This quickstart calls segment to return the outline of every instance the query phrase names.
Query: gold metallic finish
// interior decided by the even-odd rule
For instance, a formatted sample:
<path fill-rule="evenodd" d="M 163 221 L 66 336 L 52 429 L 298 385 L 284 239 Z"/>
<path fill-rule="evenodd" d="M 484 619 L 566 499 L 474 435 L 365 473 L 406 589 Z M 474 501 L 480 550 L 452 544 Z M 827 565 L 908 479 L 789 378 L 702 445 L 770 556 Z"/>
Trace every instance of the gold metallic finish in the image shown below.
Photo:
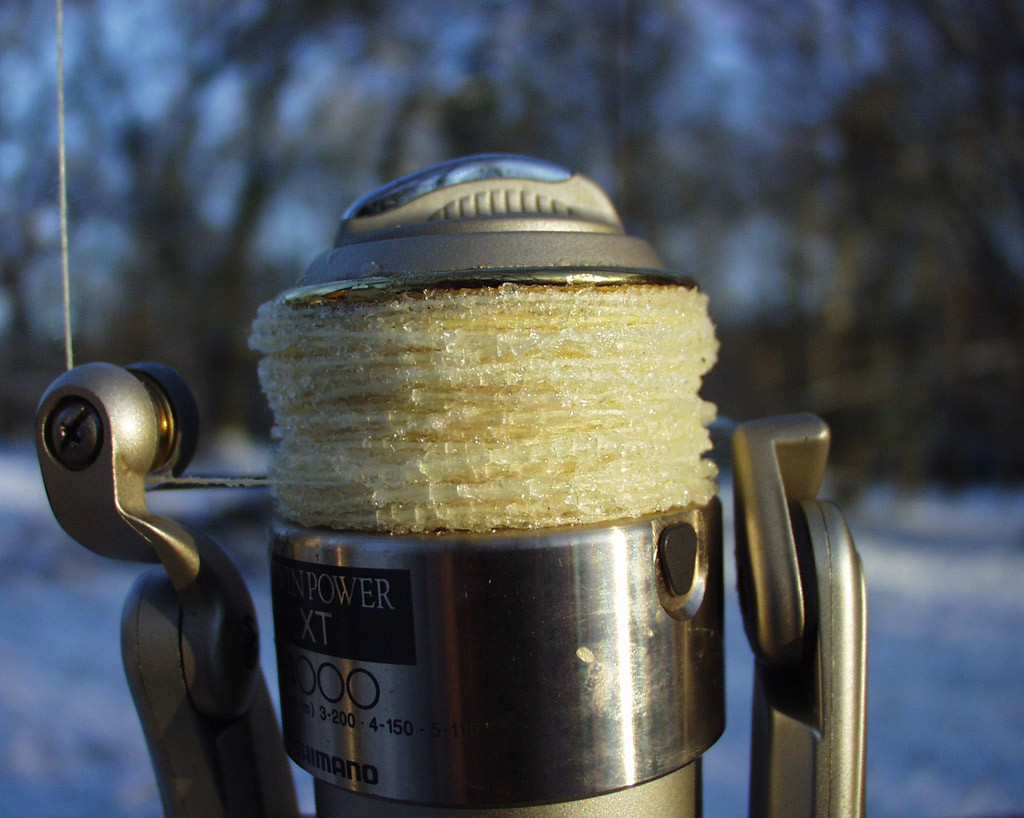
<path fill-rule="evenodd" d="M 297 287 L 283 293 L 281 297 L 286 303 L 297 305 L 319 304 L 335 300 L 375 299 L 397 294 L 427 290 L 473 289 L 499 286 L 508 283 L 557 286 L 612 286 L 646 284 L 684 287 L 695 290 L 698 286 L 692 279 L 667 273 L 660 270 L 556 270 L 545 268 L 537 269 L 484 271 L 475 270 L 451 271 L 407 275 L 402 277 L 382 276 L 370 276 Z"/>
<path fill-rule="evenodd" d="M 157 448 L 149 472 L 160 472 L 169 464 L 174 454 L 177 444 L 177 433 L 172 408 L 164 392 L 150 376 L 143 372 L 132 372 L 141 381 L 148 391 L 153 404 L 156 422 L 157 440 Z"/>
<path fill-rule="evenodd" d="M 36 442 L 46 492 L 59 523 L 75 540 L 101 556 L 128 561 L 162 562 L 177 590 L 187 587 L 199 574 L 200 560 L 192 535 L 176 521 L 151 513 L 146 504 L 145 479 L 160 449 L 157 416 L 150 391 L 128 371 L 106 363 L 90 363 L 70 370 L 52 383 L 37 409 Z M 96 459 L 83 469 L 70 472 L 55 459 L 46 440 L 47 419 L 58 405 L 69 396 L 83 399 L 96 408 L 104 427 L 103 444 Z"/>

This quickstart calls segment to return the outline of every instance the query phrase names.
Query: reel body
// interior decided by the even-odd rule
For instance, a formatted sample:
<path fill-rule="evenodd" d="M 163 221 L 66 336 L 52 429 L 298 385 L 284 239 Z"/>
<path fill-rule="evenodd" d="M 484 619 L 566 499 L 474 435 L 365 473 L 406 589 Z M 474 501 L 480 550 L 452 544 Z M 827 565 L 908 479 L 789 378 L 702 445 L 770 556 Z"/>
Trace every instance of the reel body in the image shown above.
<path fill-rule="evenodd" d="M 435 806 L 488 807 L 570 801 L 628 788 L 681 769 L 708 749 L 724 728 L 720 506 L 716 500 L 705 509 L 610 525 L 484 535 L 396 536 L 310 530 L 276 520 L 272 532 L 272 583 L 286 747 L 293 759 L 320 780 L 349 791 Z M 685 588 L 673 588 L 661 565 L 688 560 L 691 579 Z"/>
<path fill-rule="evenodd" d="M 155 470 L 182 470 L 190 448 L 191 414 L 178 382 L 152 366 L 136 373 L 93 363 L 65 373 L 43 397 L 37 415 L 37 447 L 48 495 L 58 520 L 80 543 L 111 558 L 162 562 L 164 571 L 143 577 L 127 602 L 122 639 L 126 668 L 169 816 L 291 816 L 297 813 L 284 751 L 315 777 L 318 815 L 487 818 L 701 815 L 700 757 L 723 731 L 722 534 L 719 500 L 626 520 L 476 534 L 359 532 L 300 526 L 278 516 L 271 527 L 272 587 L 284 734 L 282 740 L 253 651 L 256 624 L 248 594 L 231 563 L 213 542 L 145 509 L 146 475 Z M 818 418 L 802 415 L 743 424 L 734 437 L 737 555 L 745 623 L 756 661 L 751 816 L 863 816 L 866 607 L 861 566 L 841 513 L 817 499 L 828 450 L 828 429 Z M 665 271 L 650 246 L 626 235 L 606 196 L 592 182 L 519 157 L 472 157 L 401 180 L 357 202 L 343 221 L 336 248 L 317 259 L 286 301 L 305 303 L 341 298 L 369 298 L 426 287 L 478 288 L 509 281 L 556 286 L 694 285 Z"/>

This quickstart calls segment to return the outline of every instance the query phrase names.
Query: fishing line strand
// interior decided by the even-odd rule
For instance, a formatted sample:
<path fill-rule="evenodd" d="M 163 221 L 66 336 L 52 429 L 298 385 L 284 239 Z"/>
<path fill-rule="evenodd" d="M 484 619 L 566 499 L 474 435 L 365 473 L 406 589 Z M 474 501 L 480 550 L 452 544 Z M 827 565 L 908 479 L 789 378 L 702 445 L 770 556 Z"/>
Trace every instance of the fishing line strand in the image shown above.
<path fill-rule="evenodd" d="M 250 488 L 261 488 L 275 486 L 276 482 L 265 476 L 205 476 L 195 475 L 183 477 L 173 477 L 165 475 L 159 475 L 147 479 L 147 489 L 154 490 L 197 489 Z"/>
<path fill-rule="evenodd" d="M 215 489 L 295 487 L 316 488 L 330 488 L 338 484 L 338 481 L 330 479 L 274 479 L 264 475 L 215 476 L 209 475 L 193 475 L 176 477 L 162 474 L 155 474 L 146 477 L 146 489 L 153 491 L 192 489 L 206 490 Z"/>
<path fill-rule="evenodd" d="M 70 282 L 68 241 L 66 151 L 63 33 L 63 0 L 56 0 L 57 81 L 59 194 L 62 285 L 65 359 L 66 369 L 70 371 L 73 367 L 73 355 L 70 304 Z"/>
<path fill-rule="evenodd" d="M 154 475 L 147 479 L 147 489 L 155 490 L 250 488 L 299 487 L 323 488 L 332 486 L 331 480 L 287 480 L 271 478 L 267 475 L 236 475 L 230 476 L 192 475 L 177 477 L 166 475 Z M 727 471 L 731 466 L 731 453 L 728 444 L 738 424 L 736 420 L 723 416 L 719 416 L 707 426 L 716 451 L 711 457 L 718 463 L 720 471 Z"/>

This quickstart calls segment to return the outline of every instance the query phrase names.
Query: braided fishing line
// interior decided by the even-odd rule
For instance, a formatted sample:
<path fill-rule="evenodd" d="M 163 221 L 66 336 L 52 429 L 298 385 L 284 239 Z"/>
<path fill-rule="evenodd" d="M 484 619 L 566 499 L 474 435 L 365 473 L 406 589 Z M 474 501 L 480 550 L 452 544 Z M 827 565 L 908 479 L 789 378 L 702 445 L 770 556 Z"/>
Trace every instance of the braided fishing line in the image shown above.
<path fill-rule="evenodd" d="M 62 297 L 65 363 L 67 371 L 74 367 L 73 358 L 72 335 L 70 303 L 70 275 L 69 256 L 66 154 L 66 129 L 64 79 L 63 16 L 63 0 L 56 0 L 57 87 L 59 220 L 60 224 Z"/>
<path fill-rule="evenodd" d="M 260 380 L 276 417 L 273 433 L 278 443 L 269 474 L 282 514 L 303 525 L 393 532 L 482 531 L 578 524 L 631 517 L 707 502 L 716 493 L 714 463 L 700 456 L 711 447 L 708 429 L 716 408 L 697 395 L 703 376 L 716 361 L 717 347 L 704 293 L 685 286 L 639 285 L 604 287 L 506 284 L 492 288 L 428 290 L 380 298 L 297 303 L 283 296 L 260 307 L 249 344 L 265 356 L 259 366 Z"/>

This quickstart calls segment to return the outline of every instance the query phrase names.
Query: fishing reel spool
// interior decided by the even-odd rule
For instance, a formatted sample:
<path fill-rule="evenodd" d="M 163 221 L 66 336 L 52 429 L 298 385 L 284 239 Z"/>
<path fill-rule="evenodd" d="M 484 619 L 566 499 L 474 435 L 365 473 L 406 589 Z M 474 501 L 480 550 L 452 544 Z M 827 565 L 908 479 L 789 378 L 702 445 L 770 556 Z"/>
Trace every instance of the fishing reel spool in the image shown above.
<path fill-rule="evenodd" d="M 132 372 L 102 363 L 72 369 L 51 385 L 37 412 L 37 445 L 46 488 L 57 519 L 79 543 L 111 558 L 162 562 L 166 573 L 140 579 L 126 606 L 122 641 L 129 680 L 151 750 L 167 815 L 296 815 L 283 749 L 314 776 L 318 816 L 459 816 L 465 818 L 701 814 L 700 758 L 724 729 L 720 502 L 634 519 L 536 530 L 398 535 L 304 527 L 276 517 L 271 530 L 272 586 L 284 733 L 283 743 L 254 656 L 255 620 L 244 584 L 213 542 L 145 509 L 145 477 L 151 470 L 183 469 L 192 445 L 193 411 L 177 378 L 148 367 Z M 737 555 L 745 625 L 756 658 L 751 816 L 855 816 L 863 814 L 866 610 L 861 566 L 840 512 L 817 498 L 827 456 L 828 430 L 818 418 L 802 415 L 743 424 L 734 436 Z M 449 163 L 386 186 L 355 203 L 344 216 L 335 248 L 318 258 L 286 300 L 372 297 L 425 288 L 489 287 L 499 283 L 694 286 L 667 271 L 648 244 L 625 234 L 614 208 L 596 185 L 548 164 L 518 157 L 484 156 Z M 512 179 L 519 199 L 492 193 Z"/>

